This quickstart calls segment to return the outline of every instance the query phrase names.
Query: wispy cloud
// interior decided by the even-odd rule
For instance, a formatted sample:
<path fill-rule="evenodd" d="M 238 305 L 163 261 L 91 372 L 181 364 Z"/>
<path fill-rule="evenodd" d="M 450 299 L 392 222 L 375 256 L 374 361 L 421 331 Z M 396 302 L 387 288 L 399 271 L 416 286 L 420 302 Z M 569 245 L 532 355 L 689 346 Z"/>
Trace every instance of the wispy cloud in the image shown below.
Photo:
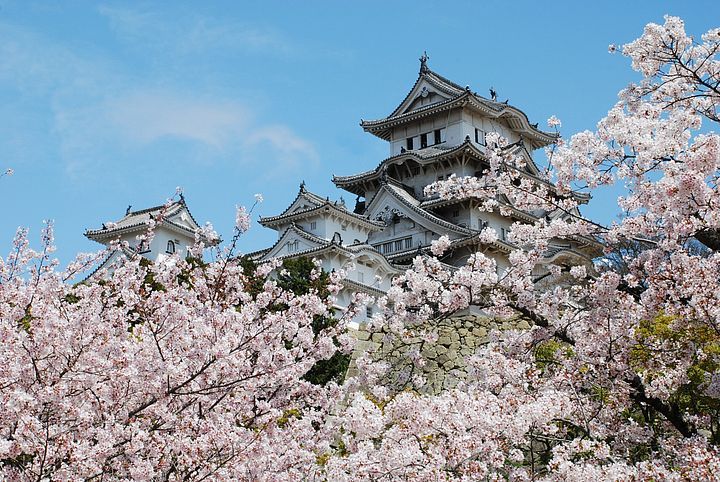
<path fill-rule="evenodd" d="M 293 50 L 293 45 L 278 32 L 271 29 L 199 15 L 195 12 L 177 12 L 172 22 L 168 22 L 166 15 L 148 8 L 103 5 L 98 8 L 98 12 L 109 21 L 110 25 L 121 40 L 131 42 L 144 48 L 152 48 L 171 49 L 179 53 L 192 54 L 217 49 L 272 54 L 290 54 Z"/>
<path fill-rule="evenodd" d="M 9 41 L 0 44 L 0 89 L 17 92 L 46 112 L 50 124 L 36 129 L 33 136 L 11 123 L 0 127 L 0 148 L 11 146 L 20 153 L 34 149 L 34 145 L 16 146 L 17 139 L 24 138 L 32 144 L 47 146 L 55 142 L 59 157 L 67 164 L 67 172 L 74 177 L 84 177 L 92 172 L 102 172 L 104 163 L 109 163 L 123 153 L 127 159 L 136 154 L 139 158 L 147 148 L 160 143 L 178 143 L 191 149 L 174 149 L 184 154 L 189 162 L 213 163 L 230 161 L 248 164 L 273 160 L 269 165 L 288 172 L 305 163 L 317 164 L 318 156 L 312 143 L 304 139 L 288 126 L 272 119 L 272 113 L 260 112 L 244 101 L 241 94 L 232 99 L 211 89 L 186 85 L 180 87 L 138 78 L 137 73 L 116 62 L 53 42 L 39 34 L 19 27 L 0 23 L 0 34 Z M 220 42 L 222 29 L 199 27 L 195 31 L 199 40 L 189 42 Z M 126 26 L 135 23 L 139 29 L 143 22 L 152 21 L 142 14 L 124 11 Z M 269 45 L 271 40 L 245 32 L 247 41 L 257 46 Z"/>

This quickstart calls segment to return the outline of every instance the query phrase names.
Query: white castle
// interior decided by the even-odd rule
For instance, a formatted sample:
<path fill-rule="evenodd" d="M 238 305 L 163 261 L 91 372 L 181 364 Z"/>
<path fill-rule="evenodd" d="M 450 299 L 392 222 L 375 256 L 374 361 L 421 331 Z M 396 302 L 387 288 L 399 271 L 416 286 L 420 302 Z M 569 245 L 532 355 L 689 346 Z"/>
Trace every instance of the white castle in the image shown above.
<path fill-rule="evenodd" d="M 350 210 L 343 201 L 333 201 L 308 191 L 304 182 L 288 208 L 278 215 L 260 218 L 259 223 L 278 232 L 277 242 L 271 247 L 249 254 L 256 261 L 303 257 L 319 258 L 325 271 L 338 270 L 353 266 L 337 299 L 338 307 L 346 307 L 353 292 L 362 291 L 378 297 L 386 292 L 394 276 L 404 271 L 415 256 L 428 253 L 432 241 L 446 234 L 451 239 L 451 247 L 440 260 L 450 266 L 460 266 L 476 251 L 495 258 L 499 271 L 509 267 L 507 255 L 515 248 L 505 237 L 514 222 L 531 223 L 543 217 L 551 219 L 568 215 L 561 212 L 522 211 L 512 206 L 507 199 L 497 199 L 509 215 L 479 211 L 479 200 L 471 198 L 447 200 L 423 195 L 425 186 L 452 176 L 477 176 L 488 167 L 485 138 L 488 133 L 497 132 L 508 140 L 511 152 L 524 158 L 526 167 L 520 174 L 553 190 L 553 186 L 540 178 L 531 153 L 556 141 L 556 135 L 539 130 L 522 111 L 506 102 L 498 102 L 493 89 L 489 99 L 430 70 L 423 54 L 417 79 L 401 103 L 385 118 L 360 122 L 363 130 L 389 142 L 389 156 L 372 169 L 358 174 L 332 177 L 336 186 L 356 196 L 355 206 Z M 173 253 L 192 243 L 199 228 L 182 199 L 175 210 L 157 226 L 153 245 L 142 247 L 144 255 L 151 259 Z M 592 266 L 592 257 L 599 255 L 598 244 L 593 238 L 577 237 L 554 240 L 545 254 L 544 263 Z M 151 216 L 151 209 L 128 213 L 114 228 L 88 231 L 89 238 L 106 243 L 120 234 L 130 236 L 138 216 Z M 479 234 L 486 227 L 494 228 L 499 236 L 496 242 L 481 241 Z M 372 314 L 372 307 L 354 321 L 361 323 Z"/>

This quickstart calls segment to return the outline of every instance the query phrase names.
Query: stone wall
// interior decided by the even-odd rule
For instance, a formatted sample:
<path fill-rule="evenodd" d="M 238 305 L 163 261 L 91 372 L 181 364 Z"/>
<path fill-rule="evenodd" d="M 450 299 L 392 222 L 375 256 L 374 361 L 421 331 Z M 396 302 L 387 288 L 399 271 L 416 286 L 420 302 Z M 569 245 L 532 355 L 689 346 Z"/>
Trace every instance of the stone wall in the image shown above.
<path fill-rule="evenodd" d="M 386 360 L 392 367 L 388 375 L 388 382 L 399 390 L 410 388 L 419 392 L 435 394 L 446 389 L 453 388 L 460 381 L 467 377 L 466 358 L 489 340 L 489 333 L 496 330 L 519 329 L 529 329 L 529 324 L 524 320 L 499 320 L 470 314 L 466 314 L 443 320 L 433 327 L 433 332 L 438 334 L 437 340 L 433 343 L 417 338 L 411 338 L 401 342 L 395 341 L 383 331 L 371 333 L 362 329 L 353 332 L 358 340 L 354 358 L 364 351 L 369 350 L 375 359 Z M 425 362 L 421 369 L 412 362 L 408 354 L 417 350 Z M 420 375 L 426 379 L 426 384 L 421 387 L 413 383 L 413 375 Z M 358 371 L 352 362 L 347 376 L 355 375 Z"/>

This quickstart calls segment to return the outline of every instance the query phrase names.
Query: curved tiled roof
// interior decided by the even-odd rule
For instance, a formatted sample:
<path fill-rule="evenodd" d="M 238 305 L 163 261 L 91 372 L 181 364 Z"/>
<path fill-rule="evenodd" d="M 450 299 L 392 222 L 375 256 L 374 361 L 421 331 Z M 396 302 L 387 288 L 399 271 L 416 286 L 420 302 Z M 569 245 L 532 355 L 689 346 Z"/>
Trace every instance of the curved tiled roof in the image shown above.
<path fill-rule="evenodd" d="M 358 174 L 346 176 L 333 176 L 332 181 L 336 186 L 341 187 L 353 184 L 357 182 L 378 178 L 381 175 L 383 166 L 393 163 L 397 163 L 402 160 L 414 160 L 421 164 L 425 164 L 432 161 L 455 155 L 461 152 L 468 147 L 472 148 L 479 157 L 484 157 L 484 154 L 475 147 L 472 142 L 467 140 L 458 145 L 448 148 L 437 148 L 437 146 L 425 148 L 420 150 L 412 150 L 383 159 L 375 168 Z"/>
<path fill-rule="evenodd" d="M 385 227 L 385 223 L 371 220 L 365 216 L 354 213 L 349 211 L 343 207 L 339 206 L 332 202 L 323 200 L 323 203 L 314 207 L 288 213 L 287 210 L 282 214 L 274 216 L 260 218 L 259 223 L 267 227 L 280 224 L 294 220 L 304 218 L 318 213 L 324 211 L 332 210 L 335 214 L 349 219 L 370 229 L 377 230 L 381 229 Z"/>
<path fill-rule="evenodd" d="M 99 229 L 87 229 L 84 234 L 90 239 L 98 241 L 111 238 L 124 233 L 138 231 L 146 228 L 151 219 L 157 219 L 162 217 L 162 225 L 183 233 L 193 238 L 200 227 L 190 211 L 183 196 L 180 200 L 167 204 L 135 211 L 127 211 L 125 215 L 111 227 L 104 225 Z M 172 221 L 170 218 L 179 212 L 181 209 L 185 209 L 194 228 L 184 226 Z"/>

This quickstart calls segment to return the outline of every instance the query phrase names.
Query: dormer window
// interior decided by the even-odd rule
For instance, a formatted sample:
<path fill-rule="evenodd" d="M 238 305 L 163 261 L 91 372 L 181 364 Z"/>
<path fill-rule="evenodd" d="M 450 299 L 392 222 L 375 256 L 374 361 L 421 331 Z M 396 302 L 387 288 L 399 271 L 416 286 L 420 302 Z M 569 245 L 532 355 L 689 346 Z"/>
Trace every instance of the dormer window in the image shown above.
<path fill-rule="evenodd" d="M 288 252 L 291 253 L 297 252 L 299 247 L 299 243 L 296 239 L 295 241 L 291 242 L 288 243 Z"/>
<path fill-rule="evenodd" d="M 170 254 L 174 254 L 176 250 L 176 246 L 174 241 L 170 240 L 168 240 L 166 247 L 166 253 Z"/>

